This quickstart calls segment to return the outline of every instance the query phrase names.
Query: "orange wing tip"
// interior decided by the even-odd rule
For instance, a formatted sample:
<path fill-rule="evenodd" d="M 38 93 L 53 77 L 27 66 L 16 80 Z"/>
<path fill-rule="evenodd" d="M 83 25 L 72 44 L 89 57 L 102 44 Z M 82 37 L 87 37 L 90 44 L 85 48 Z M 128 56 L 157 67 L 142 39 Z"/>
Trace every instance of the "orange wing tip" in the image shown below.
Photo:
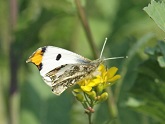
<path fill-rule="evenodd" d="M 36 65 L 39 65 L 41 63 L 43 55 L 42 49 L 39 49 L 35 51 L 26 61 L 26 63 L 32 62 L 33 63 Z"/>

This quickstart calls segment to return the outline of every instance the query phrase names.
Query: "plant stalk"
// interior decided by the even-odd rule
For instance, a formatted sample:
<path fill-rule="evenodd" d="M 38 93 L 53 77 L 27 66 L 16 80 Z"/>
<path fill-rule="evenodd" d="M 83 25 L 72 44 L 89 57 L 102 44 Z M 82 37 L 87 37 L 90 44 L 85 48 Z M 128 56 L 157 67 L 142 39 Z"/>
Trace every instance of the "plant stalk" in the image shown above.
<path fill-rule="evenodd" d="M 18 124 L 19 120 L 19 102 L 18 85 L 18 73 L 19 63 L 16 55 L 13 48 L 14 48 L 13 45 L 15 41 L 14 32 L 14 31 L 16 27 L 17 22 L 18 8 L 18 4 L 17 0 L 10 0 L 9 2 L 10 6 L 10 10 L 9 26 L 10 30 L 9 39 L 9 52 L 10 74 L 9 92 L 8 111 L 9 116 L 8 117 L 9 124 Z"/>
<path fill-rule="evenodd" d="M 75 2 L 77 9 L 78 14 L 83 27 L 85 31 L 86 35 L 88 39 L 88 41 L 89 43 L 95 58 L 98 58 L 98 54 L 96 46 L 94 42 L 90 28 L 88 22 L 88 20 L 87 20 L 85 12 L 82 6 L 81 7 L 81 3 L 80 0 L 75 0 Z"/>
<path fill-rule="evenodd" d="M 88 120 L 89 124 L 92 124 L 92 120 L 91 119 L 92 113 L 88 113 L 87 116 L 88 114 Z"/>

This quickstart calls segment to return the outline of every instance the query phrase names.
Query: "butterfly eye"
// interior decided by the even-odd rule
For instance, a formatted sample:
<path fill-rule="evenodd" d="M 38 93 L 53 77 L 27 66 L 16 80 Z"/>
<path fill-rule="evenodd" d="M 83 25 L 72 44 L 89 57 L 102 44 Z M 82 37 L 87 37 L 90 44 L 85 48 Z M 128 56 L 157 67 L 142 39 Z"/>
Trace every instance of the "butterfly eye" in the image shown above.
<path fill-rule="evenodd" d="M 61 55 L 61 54 L 58 54 L 56 57 L 57 62 L 59 59 L 60 61 Z"/>

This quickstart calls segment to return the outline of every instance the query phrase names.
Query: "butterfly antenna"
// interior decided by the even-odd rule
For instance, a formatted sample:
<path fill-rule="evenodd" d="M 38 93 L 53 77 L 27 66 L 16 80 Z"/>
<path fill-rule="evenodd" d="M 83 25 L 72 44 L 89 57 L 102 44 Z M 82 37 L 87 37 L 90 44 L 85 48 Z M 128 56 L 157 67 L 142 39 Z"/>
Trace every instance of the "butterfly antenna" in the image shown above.
<path fill-rule="evenodd" d="M 116 57 L 108 58 L 102 59 L 105 61 L 115 59 L 119 59 L 128 58 L 128 56 L 123 56 L 121 57 Z"/>
<path fill-rule="evenodd" d="M 105 61 L 115 59 L 119 59 L 128 58 L 128 56 L 120 56 L 122 57 L 118 57 L 106 58 L 102 60 Z M 100 60 L 102 57 L 102 55 L 107 41 L 107 37 L 106 37 L 100 54 Z"/>
<path fill-rule="evenodd" d="M 105 40 L 100 54 L 100 60 L 102 57 L 102 55 L 107 41 L 107 38 L 105 38 Z"/>

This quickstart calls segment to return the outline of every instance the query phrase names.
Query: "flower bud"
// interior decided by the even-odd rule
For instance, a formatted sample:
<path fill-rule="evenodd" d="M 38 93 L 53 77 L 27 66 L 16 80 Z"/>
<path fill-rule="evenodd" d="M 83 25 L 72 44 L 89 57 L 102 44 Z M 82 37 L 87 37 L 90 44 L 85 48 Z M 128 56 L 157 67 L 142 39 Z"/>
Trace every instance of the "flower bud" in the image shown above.
<path fill-rule="evenodd" d="M 93 100 L 95 100 L 96 96 L 96 92 L 94 91 L 92 91 L 88 93 L 88 96 Z"/>
<path fill-rule="evenodd" d="M 103 84 L 99 84 L 96 88 L 97 94 L 101 94 L 102 93 L 104 86 L 103 88 Z"/>
<path fill-rule="evenodd" d="M 102 102 L 106 100 L 107 100 L 108 96 L 108 94 L 109 93 L 105 92 L 101 94 L 100 98 L 100 102 Z"/>
<path fill-rule="evenodd" d="M 82 94 L 76 94 L 76 98 L 78 101 L 83 102 L 84 100 L 84 98 Z"/>
<path fill-rule="evenodd" d="M 98 102 L 100 100 L 100 96 L 97 96 L 96 99 Z"/>

